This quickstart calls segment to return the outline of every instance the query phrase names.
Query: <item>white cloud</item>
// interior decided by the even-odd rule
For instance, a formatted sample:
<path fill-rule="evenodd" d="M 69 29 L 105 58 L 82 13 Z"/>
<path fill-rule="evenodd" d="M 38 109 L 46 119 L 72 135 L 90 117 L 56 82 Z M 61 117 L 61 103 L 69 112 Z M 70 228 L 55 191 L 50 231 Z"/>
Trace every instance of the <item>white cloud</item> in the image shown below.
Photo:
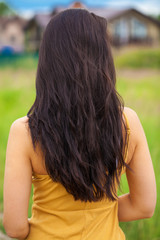
<path fill-rule="evenodd" d="M 139 1 L 127 0 L 117 1 L 119 0 L 112 1 L 108 0 L 110 1 L 106 1 L 106 6 L 113 7 L 122 7 L 120 8 L 127 7 L 133 7 L 138 9 L 143 12 L 147 14 L 156 14 L 156 15 L 160 14 L 160 0 L 143 0 Z"/>
<path fill-rule="evenodd" d="M 160 15 L 160 1 L 144 1 L 144 4 L 138 3 L 136 4 L 139 9 L 145 13 L 158 15 L 159 13 Z"/>
<path fill-rule="evenodd" d="M 19 15 L 24 18 L 27 19 L 29 19 L 33 17 L 35 13 L 34 11 L 30 10 L 21 10 L 20 12 L 19 10 Z"/>

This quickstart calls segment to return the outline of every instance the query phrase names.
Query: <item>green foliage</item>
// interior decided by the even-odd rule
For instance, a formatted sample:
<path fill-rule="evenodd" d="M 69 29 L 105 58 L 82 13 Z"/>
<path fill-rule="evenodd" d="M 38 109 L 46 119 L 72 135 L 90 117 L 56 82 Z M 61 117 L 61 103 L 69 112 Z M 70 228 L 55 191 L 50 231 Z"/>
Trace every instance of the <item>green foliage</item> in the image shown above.
<path fill-rule="evenodd" d="M 38 54 L 33 53 L 26 54 L 28 53 L 24 53 L 22 54 L 4 55 L 0 54 L 0 69 L 8 68 L 8 66 L 11 70 L 11 68 L 16 69 L 35 69 L 37 66 L 38 58 Z"/>
<path fill-rule="evenodd" d="M 115 64 L 117 68 L 131 68 L 135 69 L 142 68 L 159 69 L 160 67 L 160 48 L 155 48 L 147 47 L 149 48 L 139 49 L 133 49 L 129 51 L 124 50 L 123 48 L 119 50 L 116 54 Z"/>
<path fill-rule="evenodd" d="M 10 71 L 7 69 L 2 70 L 1 68 L 0 73 L 1 77 L 0 86 L 0 110 L 1 114 L 0 123 L 0 149 L 0 204 L 0 212 L 2 211 L 3 185 L 4 171 L 5 159 L 5 155 L 7 143 L 8 136 L 10 127 L 13 121 L 20 117 L 25 116 L 30 107 L 34 100 L 35 93 L 34 88 L 34 81 L 35 71 L 33 72 L 30 70 L 18 70 L 16 73 L 14 69 Z"/>
<path fill-rule="evenodd" d="M 160 48 L 153 48 L 149 47 L 151 48 L 145 48 L 141 49 L 137 48 L 128 49 L 120 48 L 119 50 L 115 50 L 114 52 L 115 58 L 115 65 L 118 69 L 122 68 L 137 69 L 144 68 L 155 69 L 159 69 L 160 67 Z M 33 54 L 29 53 L 25 53 L 23 54 L 17 54 L 8 56 L 4 56 L 0 54 L 0 69 L 8 68 L 8 66 L 11 68 L 17 69 L 21 68 L 26 69 L 35 69 L 37 65 L 38 61 L 38 54 L 36 53 Z"/>
<path fill-rule="evenodd" d="M 10 8 L 9 7 L 5 2 L 0 2 L 0 16 L 4 16 L 15 15 L 15 12 Z"/>
<path fill-rule="evenodd" d="M 123 97 L 125 102 L 125 106 L 128 106 L 134 109 L 137 113 L 140 119 L 144 129 L 147 138 L 150 151 L 154 167 L 156 177 L 157 187 L 158 190 L 160 186 L 160 177 L 159 179 L 160 165 L 159 163 L 160 155 L 159 141 L 160 137 L 160 123 L 159 125 L 160 115 L 160 71 L 151 71 L 151 75 L 147 69 L 143 71 L 137 70 L 133 70 L 128 73 L 128 69 L 117 73 L 119 77 L 118 79 L 117 86 L 119 92 Z M 154 216 L 150 219 L 136 221 L 125 223 L 120 223 L 120 225 L 126 234 L 127 239 L 134 240 L 134 239 L 139 240 L 143 239 L 148 240 L 160 239 L 160 230 L 158 226 L 159 221 L 159 216 L 160 206 L 157 204 L 155 212 Z M 122 188 L 124 193 L 128 191 L 128 187 L 127 182 L 125 174 L 122 178 Z M 121 77 L 127 70 L 127 77 Z M 157 199 L 157 203 L 160 201 L 160 196 L 158 193 Z"/>
<path fill-rule="evenodd" d="M 3 233 L 5 233 L 5 230 L 2 223 L 2 220 L 0 218 L 0 231 Z"/>

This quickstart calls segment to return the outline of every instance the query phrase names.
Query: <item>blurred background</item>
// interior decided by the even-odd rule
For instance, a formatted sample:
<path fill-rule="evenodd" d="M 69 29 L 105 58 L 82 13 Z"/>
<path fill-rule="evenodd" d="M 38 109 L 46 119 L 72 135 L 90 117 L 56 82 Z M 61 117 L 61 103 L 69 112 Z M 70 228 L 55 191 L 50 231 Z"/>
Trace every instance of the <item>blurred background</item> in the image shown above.
<path fill-rule="evenodd" d="M 147 138 L 154 166 L 156 176 L 158 196 L 156 209 L 153 217 L 149 219 L 120 224 L 126 235 L 126 239 L 133 240 L 160 240 L 160 229 L 159 225 L 160 219 L 160 206 L 159 202 L 160 198 L 159 192 L 160 184 L 160 179 L 158 175 L 160 171 L 160 166 L 159 162 L 160 156 L 160 0 L 150 0 L 86 0 L 79 2 L 75 2 L 67 0 L 24 0 L 18 1 L 14 0 L 0 1 L 0 240 L 7 239 L 2 223 L 3 211 L 3 183 L 5 159 L 5 154 L 8 135 L 11 123 L 16 119 L 26 115 L 34 100 L 35 96 L 35 80 L 38 57 L 38 51 L 44 30 L 51 17 L 63 10 L 70 7 L 81 8 L 85 8 L 98 15 L 105 17 L 108 22 L 108 27 L 117 74 L 117 87 L 118 91 L 123 98 L 125 105 L 134 109 L 138 114 L 144 128 Z M 128 191 L 127 183 L 125 176 L 123 176 L 121 186 L 123 193 Z M 31 209 L 32 197 L 30 201 L 29 216 L 31 215 Z"/>

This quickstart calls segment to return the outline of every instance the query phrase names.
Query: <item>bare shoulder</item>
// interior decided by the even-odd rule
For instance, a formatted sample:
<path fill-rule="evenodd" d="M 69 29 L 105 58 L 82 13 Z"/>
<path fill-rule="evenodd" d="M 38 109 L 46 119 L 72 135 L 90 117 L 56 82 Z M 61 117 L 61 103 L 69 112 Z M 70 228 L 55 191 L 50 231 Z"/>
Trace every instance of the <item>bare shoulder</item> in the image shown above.
<path fill-rule="evenodd" d="M 126 115 L 128 119 L 128 121 L 132 123 L 132 122 L 135 123 L 135 121 L 139 121 L 139 119 L 136 112 L 132 109 L 128 107 L 124 107 L 124 112 Z"/>
<path fill-rule="evenodd" d="M 144 144 L 144 141 L 146 141 L 146 139 L 143 128 L 140 121 L 138 116 L 136 112 L 133 109 L 126 107 L 124 108 L 124 112 L 127 118 L 129 126 L 130 131 L 129 142 L 129 151 L 128 158 L 127 162 L 130 163 L 131 159 L 132 159 L 136 149 L 140 146 Z"/>
<path fill-rule="evenodd" d="M 26 116 L 19 118 L 12 123 L 11 128 L 14 128 L 12 129 L 17 128 L 15 129 L 19 128 L 17 129 L 22 128 L 20 129 L 25 128 L 28 126 L 28 117 Z"/>
<path fill-rule="evenodd" d="M 138 137 L 143 130 L 141 123 L 137 114 L 133 109 L 126 107 L 124 109 L 124 113 L 126 114 L 129 124 L 130 131 L 132 138 L 134 138 L 135 141 L 136 139 L 137 141 Z"/>
<path fill-rule="evenodd" d="M 12 139 L 12 141 L 16 141 L 20 143 L 22 147 L 23 145 L 24 147 L 25 148 L 30 148 L 31 146 L 31 138 L 29 128 L 28 121 L 28 117 L 26 116 L 23 117 L 18 119 L 13 122 L 11 126 L 9 135 L 9 139 Z"/>
<path fill-rule="evenodd" d="M 18 119 L 13 122 L 10 129 L 10 133 L 17 134 L 15 135 L 19 134 L 22 134 L 27 136 L 29 133 L 28 117 L 26 116 L 23 117 Z"/>

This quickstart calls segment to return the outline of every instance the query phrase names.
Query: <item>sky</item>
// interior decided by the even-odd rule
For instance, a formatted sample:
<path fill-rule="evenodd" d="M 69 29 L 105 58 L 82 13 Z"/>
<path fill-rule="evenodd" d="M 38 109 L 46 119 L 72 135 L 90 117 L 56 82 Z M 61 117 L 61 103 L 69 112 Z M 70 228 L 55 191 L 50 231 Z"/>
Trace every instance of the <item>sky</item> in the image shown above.
<path fill-rule="evenodd" d="M 51 11 L 57 6 L 63 6 L 67 7 L 73 3 L 75 1 L 71 0 L 3 0 L 3 2 L 7 3 L 7 4 L 21 15 L 27 18 L 33 16 L 35 13 L 40 12 L 47 12 Z M 141 11 L 146 14 L 155 15 L 160 15 L 160 0 L 82 0 L 81 2 L 85 5 L 89 7 L 89 6 L 96 7 L 109 7 L 114 8 L 133 7 Z"/>

